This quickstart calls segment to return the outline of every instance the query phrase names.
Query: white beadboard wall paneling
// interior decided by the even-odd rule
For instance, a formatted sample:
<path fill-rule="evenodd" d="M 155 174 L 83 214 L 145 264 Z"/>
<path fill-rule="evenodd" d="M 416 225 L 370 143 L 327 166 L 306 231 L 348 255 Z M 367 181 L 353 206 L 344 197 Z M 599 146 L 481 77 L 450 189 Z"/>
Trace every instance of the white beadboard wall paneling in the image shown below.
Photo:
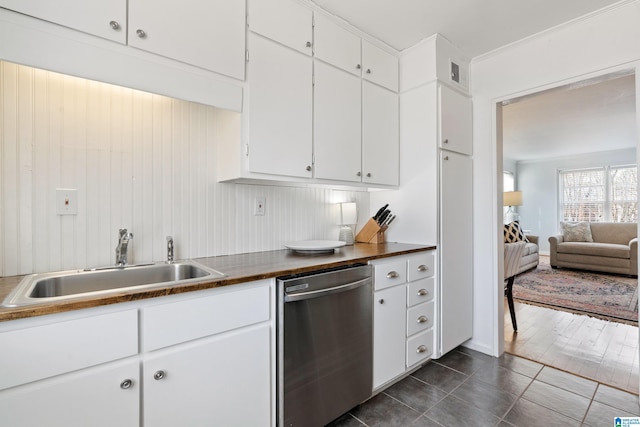
<path fill-rule="evenodd" d="M 216 183 L 217 141 L 230 136 L 228 132 L 239 132 L 239 127 L 229 126 L 229 120 L 238 120 L 240 115 L 208 106 L 22 66 L 0 61 L 0 275 L 5 276 L 110 265 L 114 263 L 118 228 L 126 228 L 135 235 L 129 247 L 129 262 L 136 263 L 166 260 L 166 235 L 174 236 L 176 258 L 182 259 L 281 249 L 286 241 L 309 239 L 338 239 L 336 202 L 357 201 L 360 214 L 358 229 L 364 224 L 369 208 L 368 192 L 314 188 Z M 78 215 L 56 215 L 56 188 L 75 188 L 78 193 Z M 256 196 L 266 198 L 265 216 L 253 215 Z"/>

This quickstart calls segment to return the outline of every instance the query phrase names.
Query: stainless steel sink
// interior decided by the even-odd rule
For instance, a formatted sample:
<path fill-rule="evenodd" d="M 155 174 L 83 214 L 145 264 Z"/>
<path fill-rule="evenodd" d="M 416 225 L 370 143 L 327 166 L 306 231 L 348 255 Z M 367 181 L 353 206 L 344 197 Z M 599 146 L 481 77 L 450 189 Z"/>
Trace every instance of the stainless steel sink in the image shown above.
<path fill-rule="evenodd" d="M 178 284 L 183 284 L 224 277 L 224 274 L 192 261 L 181 262 L 107 268 L 91 270 L 76 270 L 32 275 L 26 276 L 11 294 L 3 302 L 4 306 L 10 307 L 67 300 L 92 295 L 103 295 L 123 290 L 143 289 Z"/>

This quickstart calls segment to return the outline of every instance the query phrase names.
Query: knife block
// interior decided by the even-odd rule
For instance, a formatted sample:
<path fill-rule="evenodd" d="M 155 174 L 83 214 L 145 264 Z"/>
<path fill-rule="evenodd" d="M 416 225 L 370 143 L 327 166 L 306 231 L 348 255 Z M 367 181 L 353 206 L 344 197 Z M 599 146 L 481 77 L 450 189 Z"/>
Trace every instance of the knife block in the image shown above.
<path fill-rule="evenodd" d="M 355 237 L 355 242 L 365 243 L 369 243 L 376 244 L 385 242 L 384 236 L 384 232 L 387 228 L 381 228 L 377 222 L 371 217 L 364 226 L 358 233 Z"/>

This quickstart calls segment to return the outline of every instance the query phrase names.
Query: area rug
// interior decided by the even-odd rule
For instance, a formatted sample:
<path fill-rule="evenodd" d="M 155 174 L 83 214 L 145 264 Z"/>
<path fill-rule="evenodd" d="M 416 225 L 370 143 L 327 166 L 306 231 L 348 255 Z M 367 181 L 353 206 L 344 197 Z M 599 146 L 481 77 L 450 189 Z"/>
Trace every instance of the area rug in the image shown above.
<path fill-rule="evenodd" d="M 638 319 L 638 282 L 637 278 L 562 268 L 558 269 L 552 269 L 549 264 L 549 256 L 540 256 L 540 263 L 537 268 L 516 276 L 513 287 L 513 295 L 515 299 L 525 303 L 543 306 L 604 319 L 637 325 Z"/>

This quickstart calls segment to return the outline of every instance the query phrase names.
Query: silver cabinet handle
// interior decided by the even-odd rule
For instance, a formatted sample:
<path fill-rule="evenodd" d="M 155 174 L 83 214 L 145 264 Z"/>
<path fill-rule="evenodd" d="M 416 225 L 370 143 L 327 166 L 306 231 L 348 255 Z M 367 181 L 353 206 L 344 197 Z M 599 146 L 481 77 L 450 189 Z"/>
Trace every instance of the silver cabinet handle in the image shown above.
<path fill-rule="evenodd" d="M 310 41 L 307 41 L 305 45 L 307 47 L 311 47 L 311 45 L 312 45 Z"/>
<path fill-rule="evenodd" d="M 422 345 L 418 347 L 416 351 L 418 353 L 423 353 L 427 351 L 427 347 L 423 345 Z"/>
<path fill-rule="evenodd" d="M 120 25 L 117 21 L 113 21 L 113 20 L 109 22 L 109 26 L 110 25 L 112 29 L 117 31 L 120 30 L 121 26 Z"/>
<path fill-rule="evenodd" d="M 445 155 L 444 160 L 449 160 L 449 158 L 450 157 L 446 156 Z"/>
<path fill-rule="evenodd" d="M 361 69 L 361 64 L 357 64 L 356 67 L 356 69 Z"/>
<path fill-rule="evenodd" d="M 367 74 L 371 74 L 371 69 L 367 69 L 366 72 Z"/>
<path fill-rule="evenodd" d="M 450 143 L 449 142 L 448 139 L 444 139 L 443 143 L 446 144 Z"/>
<path fill-rule="evenodd" d="M 425 272 L 429 270 L 429 268 L 425 265 L 423 264 L 417 267 L 417 271 L 421 272 Z"/>
<path fill-rule="evenodd" d="M 307 171 L 311 171 L 312 169 L 313 168 L 309 165 L 304 169 Z"/>
<path fill-rule="evenodd" d="M 372 177 L 372 174 L 371 173 L 367 173 L 366 175 L 368 178 Z"/>
<path fill-rule="evenodd" d="M 428 318 L 426 316 L 422 315 L 417 318 L 417 323 L 424 323 L 428 321 Z"/>
<path fill-rule="evenodd" d="M 384 302 L 384 299 L 380 299 L 379 302 L 380 304 L 384 304 L 385 300 Z"/>
<path fill-rule="evenodd" d="M 385 276 L 389 279 L 398 278 L 399 276 L 399 274 L 395 271 L 391 271 Z"/>
<path fill-rule="evenodd" d="M 420 289 L 417 293 L 418 296 L 424 296 L 428 295 L 428 291 L 425 289 Z"/>
<path fill-rule="evenodd" d="M 123 389 L 129 389 L 133 384 L 133 380 L 129 379 L 124 379 L 120 384 L 120 388 Z"/>
<path fill-rule="evenodd" d="M 144 30 L 140 29 L 136 30 L 136 33 L 139 38 L 146 38 L 146 32 Z"/>
<path fill-rule="evenodd" d="M 360 177 L 362 174 L 360 171 L 356 173 L 356 176 Z"/>
<path fill-rule="evenodd" d="M 166 372 L 163 370 L 159 370 L 154 373 L 153 378 L 156 380 L 161 380 L 166 377 Z"/>

